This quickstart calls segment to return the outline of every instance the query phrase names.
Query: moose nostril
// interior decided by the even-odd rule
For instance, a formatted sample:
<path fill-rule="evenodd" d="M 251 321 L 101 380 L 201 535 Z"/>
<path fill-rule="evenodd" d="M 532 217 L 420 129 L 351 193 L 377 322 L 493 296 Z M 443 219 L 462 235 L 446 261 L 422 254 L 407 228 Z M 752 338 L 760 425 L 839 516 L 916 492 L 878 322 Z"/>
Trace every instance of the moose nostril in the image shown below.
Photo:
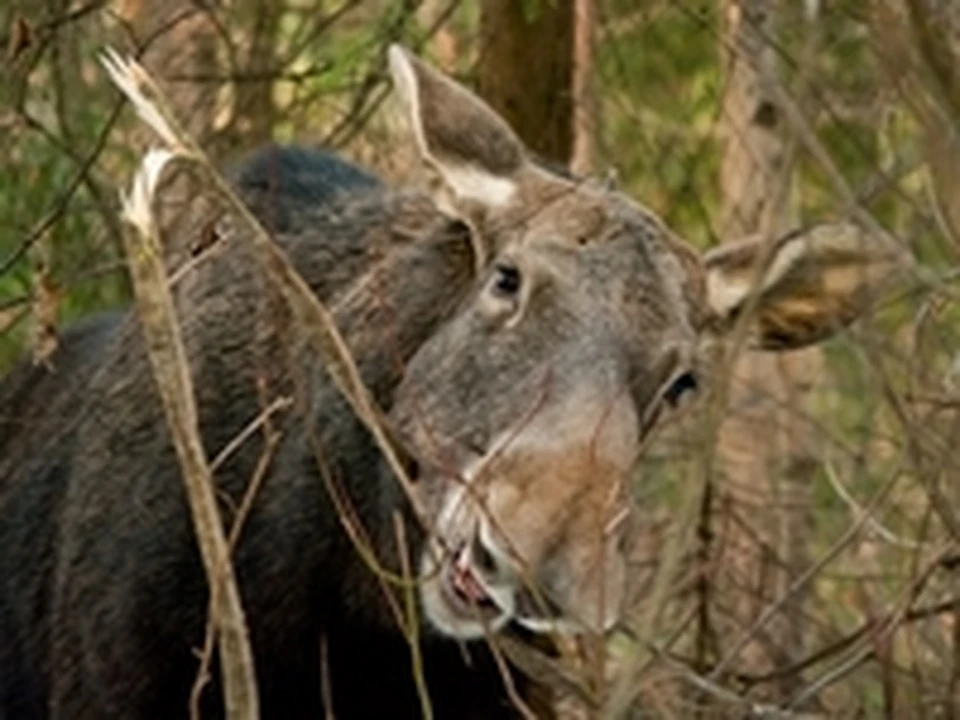
<path fill-rule="evenodd" d="M 521 274 L 519 269 L 512 265 L 504 263 L 498 263 L 494 269 L 494 288 L 497 293 L 505 297 L 514 296 L 519 292 L 521 285 Z"/>
<path fill-rule="evenodd" d="M 699 385 L 696 375 L 691 372 L 685 372 L 674 379 L 664 393 L 664 398 L 672 407 L 677 407 L 684 396 L 697 390 Z"/>
<path fill-rule="evenodd" d="M 498 571 L 498 565 L 495 557 L 487 548 L 480 537 L 479 533 L 474 535 L 471 545 L 471 556 L 474 564 L 477 569 L 489 577 L 493 577 L 497 575 Z"/>

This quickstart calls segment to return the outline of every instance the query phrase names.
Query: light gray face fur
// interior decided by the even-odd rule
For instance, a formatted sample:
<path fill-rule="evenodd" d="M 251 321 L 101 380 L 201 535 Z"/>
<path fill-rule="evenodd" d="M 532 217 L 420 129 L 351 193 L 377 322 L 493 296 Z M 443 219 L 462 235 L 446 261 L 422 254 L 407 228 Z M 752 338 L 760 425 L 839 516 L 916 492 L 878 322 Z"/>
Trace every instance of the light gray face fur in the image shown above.
<path fill-rule="evenodd" d="M 630 505 L 626 485 L 645 428 L 655 414 L 665 387 L 690 368 L 696 343 L 683 251 L 655 217 L 620 194 L 550 174 L 529 162 L 521 145 L 500 119 L 467 92 L 404 54 L 390 59 L 399 90 L 413 116 L 413 134 L 424 157 L 438 177 L 437 203 L 472 226 L 478 270 L 474 289 L 457 313 L 414 355 L 398 391 L 393 414 L 402 435 L 420 456 L 422 492 L 433 522 L 431 543 L 423 559 L 423 602 L 427 616 L 440 631 L 469 638 L 514 618 L 534 630 L 608 628 L 618 616 L 626 578 L 623 548 Z"/>
<path fill-rule="evenodd" d="M 513 614 L 535 630 L 553 620 L 566 627 L 603 628 L 614 622 L 624 590 L 625 560 L 621 551 L 628 501 L 626 486 L 645 426 L 656 413 L 665 387 L 690 368 L 696 339 L 679 279 L 683 275 L 657 221 L 620 196 L 555 180 L 564 190 L 536 213 L 485 237 L 490 247 L 501 247 L 480 277 L 467 304 L 414 356 L 396 399 L 400 425 L 428 459 L 430 485 L 425 489 L 438 520 L 435 552 L 456 554 L 465 547 L 490 553 L 484 569 L 472 556 L 459 556 L 484 591 L 477 596 L 497 602 L 501 622 Z M 460 635 L 483 631 L 482 624 L 443 616 L 444 573 L 440 571 L 425 597 L 440 628 Z M 527 597 L 538 592 L 544 594 L 544 610 Z M 518 597 L 528 599 L 525 616 L 517 611 Z M 569 220 L 590 215 L 591 227 Z"/>
<path fill-rule="evenodd" d="M 471 226 L 477 270 L 473 290 L 455 314 L 411 359 L 396 395 L 392 416 L 403 439 L 419 455 L 422 498 L 431 520 L 430 541 L 421 561 L 424 612 L 437 630 L 458 637 L 474 637 L 514 619 L 533 630 L 605 630 L 618 620 L 627 581 L 625 550 L 632 509 L 627 485 L 644 436 L 666 398 L 690 387 L 700 335 L 729 325 L 753 286 L 742 279 L 744 262 L 763 254 L 757 243 L 703 262 L 652 214 L 624 196 L 595 184 L 555 176 L 529 161 L 526 151 L 504 122 L 475 96 L 397 48 L 391 49 L 390 66 L 419 154 L 433 176 L 435 202 Z M 785 264 L 769 282 L 774 291 L 765 317 L 782 347 L 790 347 L 793 328 L 801 344 L 835 319 L 831 309 L 863 286 L 863 278 L 830 289 L 833 304 L 824 312 L 816 274 L 802 273 L 803 283 L 783 286 L 797 262 L 824 257 L 822 246 L 794 242 L 783 255 Z M 797 313 L 796 295 L 811 312 Z M 709 307 L 713 296 L 723 300 L 719 311 Z"/>

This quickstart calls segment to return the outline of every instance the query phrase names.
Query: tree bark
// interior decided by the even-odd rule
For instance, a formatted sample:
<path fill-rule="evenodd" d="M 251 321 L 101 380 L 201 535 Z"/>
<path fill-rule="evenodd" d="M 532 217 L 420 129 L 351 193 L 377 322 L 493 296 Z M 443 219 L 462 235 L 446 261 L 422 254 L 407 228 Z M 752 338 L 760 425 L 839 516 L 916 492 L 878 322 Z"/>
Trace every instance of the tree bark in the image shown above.
<path fill-rule="evenodd" d="M 570 165 L 573 172 L 582 175 L 587 175 L 596 171 L 597 149 L 596 139 L 598 107 L 594 80 L 595 70 L 596 15 L 595 0 L 575 0 L 574 17 L 574 34 L 572 87 L 574 110 L 573 147 Z"/>
<path fill-rule="evenodd" d="M 784 597 L 792 579 L 808 566 L 812 510 L 811 482 L 817 466 L 809 430 L 797 410 L 808 404 L 810 388 L 823 363 L 818 351 L 809 350 L 779 355 L 746 352 L 735 365 L 730 382 L 730 417 L 719 428 L 717 456 L 722 478 L 716 494 L 722 527 L 717 543 L 723 550 L 717 561 L 716 627 L 719 657 L 747 631 L 765 608 Z M 775 53 L 771 44 L 777 0 L 724 0 L 726 26 L 724 36 L 728 82 L 723 104 L 724 155 L 720 174 L 724 200 L 721 229 L 723 239 L 734 240 L 752 233 L 775 235 L 790 225 L 788 206 L 791 168 L 791 154 L 775 89 L 778 82 Z M 747 672 L 765 672 L 800 658 L 803 649 L 805 592 L 792 593 L 768 627 L 759 628 L 735 666 Z M 797 677 L 783 679 L 773 698 L 789 696 Z"/>
<path fill-rule="evenodd" d="M 482 0 L 480 7 L 480 41 L 477 71 L 478 91 L 514 129 L 531 150 L 548 160 L 568 165 L 572 156 L 574 114 L 572 89 L 574 17 L 573 0 L 532 0 L 524 2 L 517 0 Z"/>
<path fill-rule="evenodd" d="M 229 70 L 237 75 L 232 81 L 234 102 L 229 124 L 217 137 L 212 150 L 215 157 L 246 151 L 271 139 L 276 121 L 276 108 L 273 96 L 274 84 L 273 76 L 277 73 L 276 45 L 283 4 L 270 0 L 239 0 L 233 7 L 245 30 L 237 48 L 240 56 L 238 66 Z"/>
<path fill-rule="evenodd" d="M 189 78 L 217 74 L 218 66 L 215 27 L 209 16 L 190 0 L 123 0 L 117 13 L 130 26 L 136 43 L 147 49 L 140 61 L 148 71 L 168 88 L 168 95 L 185 129 L 203 145 L 212 132 L 218 86 L 215 82 L 190 82 Z"/>
<path fill-rule="evenodd" d="M 430 40 L 433 56 L 438 67 L 448 73 L 456 73 L 461 50 L 459 38 L 449 18 L 437 27 Z M 449 0 L 423 0 L 417 11 L 417 20 L 423 30 L 430 31 L 447 15 L 450 4 Z"/>

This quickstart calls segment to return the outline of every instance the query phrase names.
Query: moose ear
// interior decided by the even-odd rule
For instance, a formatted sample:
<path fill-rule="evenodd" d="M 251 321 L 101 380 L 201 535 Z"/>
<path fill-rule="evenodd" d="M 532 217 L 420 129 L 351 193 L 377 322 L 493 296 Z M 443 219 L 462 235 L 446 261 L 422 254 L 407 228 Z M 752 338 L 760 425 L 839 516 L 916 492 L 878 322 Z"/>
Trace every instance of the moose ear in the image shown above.
<path fill-rule="evenodd" d="M 816 226 L 789 234 L 769 243 L 757 237 L 723 245 L 704 254 L 708 306 L 720 329 L 730 329 L 744 310 L 752 308 L 748 330 L 752 344 L 760 349 L 783 350 L 803 347 L 823 340 L 851 322 L 866 310 L 893 277 L 909 265 L 906 253 L 889 238 L 868 233 L 850 222 Z"/>
<path fill-rule="evenodd" d="M 461 206 L 465 202 L 490 207 L 502 206 L 510 201 L 517 189 L 516 174 L 527 162 L 525 151 L 520 141 L 502 118 L 473 93 L 425 64 L 396 44 L 388 50 L 389 68 L 407 120 L 419 153 L 424 162 L 438 173 L 454 206 Z"/>

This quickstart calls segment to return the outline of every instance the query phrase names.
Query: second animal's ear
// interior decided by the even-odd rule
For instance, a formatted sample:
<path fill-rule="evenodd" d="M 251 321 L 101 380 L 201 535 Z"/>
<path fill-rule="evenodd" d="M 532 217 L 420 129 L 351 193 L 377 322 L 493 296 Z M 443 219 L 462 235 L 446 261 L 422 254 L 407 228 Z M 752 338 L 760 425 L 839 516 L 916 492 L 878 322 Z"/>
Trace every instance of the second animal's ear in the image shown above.
<path fill-rule="evenodd" d="M 522 144 L 504 120 L 476 95 L 436 70 L 428 66 L 397 45 L 392 45 L 388 52 L 389 68 L 411 133 L 422 160 L 439 175 L 442 185 L 438 199 L 443 207 L 456 213 L 465 213 L 470 205 L 493 208 L 508 204 L 517 192 L 517 174 L 527 163 L 526 154 Z"/>
<path fill-rule="evenodd" d="M 818 226 L 784 236 L 769 243 L 757 237 L 722 245 L 703 256 L 708 304 L 716 326 L 728 330 L 745 310 L 752 312 L 746 320 L 753 345 L 761 349 L 780 350 L 803 347 L 823 340 L 854 320 L 876 300 L 891 278 L 910 264 L 907 254 L 889 238 L 872 234 L 851 223 L 837 223 Z"/>

